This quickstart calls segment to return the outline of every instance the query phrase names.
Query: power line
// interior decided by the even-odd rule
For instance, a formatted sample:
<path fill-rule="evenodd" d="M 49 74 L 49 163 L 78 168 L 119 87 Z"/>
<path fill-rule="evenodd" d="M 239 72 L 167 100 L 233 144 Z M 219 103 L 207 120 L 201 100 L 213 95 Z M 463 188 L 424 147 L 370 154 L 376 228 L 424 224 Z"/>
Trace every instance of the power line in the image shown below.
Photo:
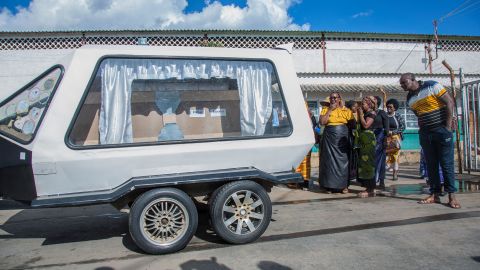
<path fill-rule="evenodd" d="M 448 17 L 453 16 L 454 13 L 458 11 L 458 10 L 462 8 L 467 4 L 471 2 L 471 0 L 467 0 L 461 4 L 457 7 L 445 15 L 440 18 L 439 20 L 441 21 Z"/>
<path fill-rule="evenodd" d="M 459 14 L 469 9 L 478 4 L 480 4 L 480 0 L 474 1 L 471 0 L 467 0 L 461 4 L 457 7 L 445 15 L 441 17 L 438 21 L 440 23 L 444 21 L 444 20 L 448 18 Z"/>

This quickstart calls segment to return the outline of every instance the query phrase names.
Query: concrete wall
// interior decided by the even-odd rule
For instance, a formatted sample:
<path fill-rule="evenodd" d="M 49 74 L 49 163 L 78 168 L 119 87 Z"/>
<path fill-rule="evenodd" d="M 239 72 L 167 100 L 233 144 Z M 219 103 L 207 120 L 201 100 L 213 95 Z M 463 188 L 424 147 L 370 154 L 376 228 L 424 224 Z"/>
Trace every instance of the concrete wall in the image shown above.
<path fill-rule="evenodd" d="M 390 75 L 386 73 L 396 73 L 411 72 L 424 74 L 418 78 L 436 80 L 446 85 L 450 85 L 447 69 L 440 63 L 444 58 L 455 69 L 462 67 L 467 76 L 467 81 L 479 80 L 480 76 L 469 76 L 469 74 L 480 74 L 480 52 L 444 52 L 440 51 L 438 59 L 433 62 L 433 73 L 442 74 L 438 76 L 431 76 L 428 69 L 424 44 L 420 43 L 364 42 L 328 41 L 326 53 L 327 74 L 323 74 L 323 61 L 322 50 L 294 50 L 293 55 L 296 71 L 300 74 L 299 79 L 300 84 L 358 84 L 381 85 L 398 85 L 398 75 Z M 28 50 L 0 51 L 0 100 L 4 99 L 30 81 L 48 68 L 71 54 L 73 50 L 58 49 L 56 50 Z"/>
<path fill-rule="evenodd" d="M 327 42 L 326 57 L 327 73 L 403 73 L 407 72 L 428 74 L 430 72 L 428 66 L 428 56 L 425 51 L 423 43 L 359 42 L 333 41 Z M 444 52 L 439 50 L 438 59 L 433 61 L 432 70 L 433 73 L 448 74 L 447 69 L 440 63 L 445 60 L 455 69 L 463 68 L 465 73 L 474 74 L 480 74 L 480 52 L 467 51 L 453 52 Z M 323 72 L 323 59 L 322 50 L 296 50 L 293 54 L 295 61 L 295 65 L 297 72 L 313 73 L 316 72 Z M 436 53 L 432 52 L 434 58 Z"/>

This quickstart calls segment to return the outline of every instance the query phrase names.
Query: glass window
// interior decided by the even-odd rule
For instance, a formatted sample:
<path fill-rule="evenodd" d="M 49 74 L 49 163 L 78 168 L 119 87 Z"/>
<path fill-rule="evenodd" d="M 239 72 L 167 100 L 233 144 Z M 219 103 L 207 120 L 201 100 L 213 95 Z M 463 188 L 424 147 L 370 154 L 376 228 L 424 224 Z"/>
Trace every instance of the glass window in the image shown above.
<path fill-rule="evenodd" d="M 271 63 L 264 61 L 253 61 L 174 59 L 130 59 L 110 58 L 102 61 L 79 112 L 69 136 L 70 143 L 75 146 L 175 142 L 187 140 L 226 139 L 245 137 L 285 136 L 291 133 L 291 125 L 275 72 Z"/>
<path fill-rule="evenodd" d="M 54 91 L 59 83 L 62 73 L 61 67 L 55 67 L 42 75 L 31 83 L 25 88 L 16 93 L 5 101 L 0 104 L 0 133 L 24 143 L 28 143 L 33 139 L 34 135 L 40 124 L 42 118 L 45 113 Z"/>
<path fill-rule="evenodd" d="M 308 107 L 310 111 L 314 116 L 317 122 L 318 122 L 319 116 L 320 111 L 319 110 L 318 102 L 316 101 L 308 101 Z"/>
<path fill-rule="evenodd" d="M 401 101 L 400 100 L 399 113 L 401 113 L 405 120 L 406 129 L 418 129 L 418 123 L 416 115 L 415 115 L 411 109 L 406 106 L 406 102 L 405 101 Z"/>

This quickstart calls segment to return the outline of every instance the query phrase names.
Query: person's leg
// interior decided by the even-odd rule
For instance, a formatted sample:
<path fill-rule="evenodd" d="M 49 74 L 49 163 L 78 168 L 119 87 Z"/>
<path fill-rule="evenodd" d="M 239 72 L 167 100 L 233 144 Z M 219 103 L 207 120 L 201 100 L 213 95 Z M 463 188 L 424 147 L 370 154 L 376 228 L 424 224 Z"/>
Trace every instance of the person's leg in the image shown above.
<path fill-rule="evenodd" d="M 429 177 L 430 191 L 431 195 L 424 199 L 418 202 L 422 204 L 427 204 L 436 203 L 440 202 L 439 195 L 440 191 L 438 169 L 438 159 L 436 158 L 437 152 L 432 142 L 432 137 L 430 131 L 424 131 L 420 130 L 419 134 L 421 147 L 422 147 L 426 165 L 426 170 L 428 173 Z"/>
<path fill-rule="evenodd" d="M 397 182 L 398 178 L 399 162 L 400 150 L 397 150 L 396 152 L 392 154 L 393 160 L 393 175 L 392 180 Z"/>
<path fill-rule="evenodd" d="M 362 179 L 363 182 L 366 189 L 367 190 L 362 191 L 357 195 L 362 198 L 370 197 L 374 197 L 375 195 L 375 187 L 376 183 L 374 178 L 370 179 Z"/>
<path fill-rule="evenodd" d="M 382 149 L 380 158 L 380 162 L 379 167 L 380 165 L 379 172 L 379 185 L 381 189 L 385 188 L 386 167 L 386 151 L 385 146 L 386 145 L 382 144 Z"/>
<path fill-rule="evenodd" d="M 449 206 L 453 208 L 459 208 L 461 207 L 459 203 L 455 198 L 454 194 L 457 190 L 455 186 L 454 156 L 454 150 L 453 133 L 448 131 L 444 127 L 438 131 L 438 135 L 435 142 L 439 151 L 439 161 L 441 169 L 443 175 L 444 189 L 449 195 Z"/>
<path fill-rule="evenodd" d="M 379 184 L 380 189 L 384 189 L 385 187 L 384 178 L 385 180 L 385 170 L 386 154 L 384 144 L 384 138 L 385 138 L 384 134 L 383 129 L 379 129 L 375 130 L 376 141 L 375 152 L 375 182 Z"/>
<path fill-rule="evenodd" d="M 425 160 L 424 155 L 423 147 L 422 146 L 420 152 L 420 156 L 419 173 L 421 178 L 425 178 L 426 168 Z"/>
<path fill-rule="evenodd" d="M 433 189 L 433 193 L 440 193 L 441 189 L 439 173 L 438 174 L 439 166 L 439 160 L 440 152 L 438 151 L 438 147 L 435 143 L 436 135 L 435 131 L 428 132 L 422 132 L 422 142 L 423 140 L 422 146 L 424 151 L 428 174 L 431 187 Z"/>
<path fill-rule="evenodd" d="M 391 171 L 392 170 L 394 166 L 393 155 L 391 153 L 387 153 L 386 165 L 386 169 L 389 171 Z"/>
<path fill-rule="evenodd" d="M 454 157 L 454 152 L 453 133 L 449 131 L 442 127 L 436 134 L 434 144 L 437 146 L 434 148 L 438 149 L 439 164 L 440 164 L 444 180 L 445 191 L 449 193 L 453 193 L 457 191 L 455 187 Z M 440 174 L 439 177 L 439 182 L 441 182 L 440 179 Z"/>
<path fill-rule="evenodd" d="M 392 179 L 393 181 L 397 181 L 398 179 L 398 164 L 396 169 L 393 169 L 393 174 Z"/>

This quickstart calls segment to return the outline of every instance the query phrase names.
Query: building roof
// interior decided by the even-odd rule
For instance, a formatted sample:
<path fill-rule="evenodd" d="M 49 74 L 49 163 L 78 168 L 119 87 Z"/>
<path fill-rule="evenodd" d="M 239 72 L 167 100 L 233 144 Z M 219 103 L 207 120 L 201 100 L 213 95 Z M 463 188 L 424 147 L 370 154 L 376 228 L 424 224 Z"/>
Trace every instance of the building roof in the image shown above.
<path fill-rule="evenodd" d="M 205 34 L 210 35 L 258 35 L 267 36 L 272 35 L 277 36 L 281 35 L 294 36 L 301 36 L 320 37 L 324 34 L 326 38 L 336 38 L 345 39 L 343 38 L 385 39 L 389 40 L 393 39 L 404 40 L 431 40 L 434 34 L 401 33 L 389 33 L 367 32 L 351 32 L 329 31 L 309 31 L 287 30 L 232 30 L 210 29 L 201 30 L 197 29 L 164 30 L 160 29 L 128 29 L 116 30 L 86 29 L 80 30 L 52 30 L 30 31 L 0 31 L 0 37 L 2 36 L 16 34 L 36 34 L 40 35 L 49 34 L 82 34 L 93 33 L 97 34 L 106 33 L 115 33 L 124 34 L 128 33 L 147 34 L 170 35 L 176 35 L 180 34 L 185 35 L 201 35 Z M 469 40 L 480 41 L 480 36 L 450 35 L 439 35 L 438 39 L 459 40 Z"/>
<path fill-rule="evenodd" d="M 370 76 L 379 77 L 399 77 L 404 73 L 398 72 L 396 73 L 376 72 L 323 72 L 297 72 L 298 77 L 338 77 L 351 76 L 372 77 Z M 417 73 L 414 75 L 421 77 L 443 77 L 450 76 L 449 73 Z M 474 77 L 480 77 L 480 73 L 468 73 L 463 76 Z"/>
<path fill-rule="evenodd" d="M 301 90 L 307 92 L 379 92 L 382 87 L 386 92 L 405 92 L 399 85 L 376 85 L 354 84 L 301 84 Z M 449 92 L 452 87 L 446 87 Z"/>
<path fill-rule="evenodd" d="M 138 44 L 154 46 L 204 46 L 209 43 L 224 47 L 245 48 L 272 48 L 281 44 L 294 43 L 294 49 L 321 49 L 330 47 L 324 42 L 357 42 L 364 43 L 368 42 L 385 43 L 409 43 L 430 44 L 434 43 L 434 35 L 420 34 L 370 33 L 362 32 L 305 31 L 242 30 L 74 30 L 70 31 L 0 31 L 0 50 L 51 49 L 69 49 L 78 48 L 86 44 L 134 45 Z M 443 51 L 480 51 L 480 36 L 469 36 L 439 35 L 437 45 Z"/>

